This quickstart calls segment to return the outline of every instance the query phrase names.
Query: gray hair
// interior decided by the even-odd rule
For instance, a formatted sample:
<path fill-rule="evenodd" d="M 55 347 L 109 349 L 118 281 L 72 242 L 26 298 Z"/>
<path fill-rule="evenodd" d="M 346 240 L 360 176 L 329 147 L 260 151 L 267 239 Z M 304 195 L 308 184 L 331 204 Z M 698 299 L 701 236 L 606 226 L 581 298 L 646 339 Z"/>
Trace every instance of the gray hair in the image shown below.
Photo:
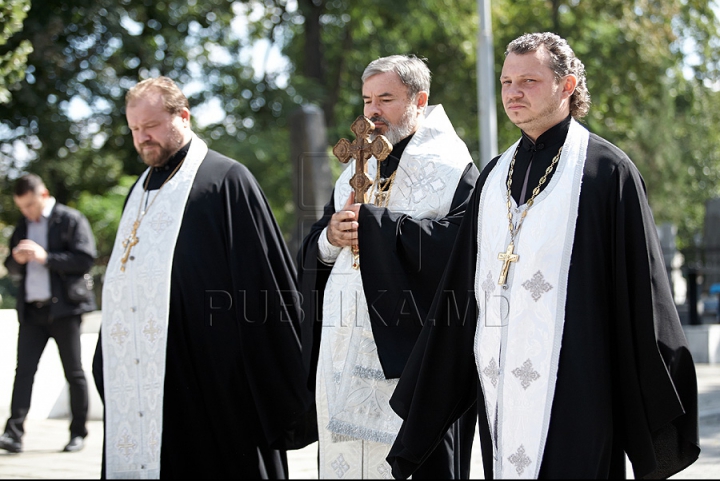
<path fill-rule="evenodd" d="M 570 115 L 577 120 L 586 116 L 590 106 L 590 95 L 587 87 L 585 69 L 583 63 L 576 57 L 574 52 L 565 39 L 553 33 L 544 32 L 524 34 L 508 44 L 505 54 L 514 53 L 520 55 L 537 51 L 543 47 L 550 57 L 550 65 L 548 65 L 554 73 L 556 79 L 559 80 L 566 76 L 571 74 L 575 76 L 577 80 L 576 88 L 570 99 Z"/>
<path fill-rule="evenodd" d="M 426 64 L 426 59 L 422 59 L 411 54 L 409 55 L 395 55 L 379 58 L 371 62 L 364 71 L 361 78 L 363 83 L 370 77 L 381 73 L 390 72 L 395 72 L 408 90 L 408 95 L 410 99 L 414 99 L 419 92 L 424 91 L 429 95 L 430 91 L 431 73 Z"/>

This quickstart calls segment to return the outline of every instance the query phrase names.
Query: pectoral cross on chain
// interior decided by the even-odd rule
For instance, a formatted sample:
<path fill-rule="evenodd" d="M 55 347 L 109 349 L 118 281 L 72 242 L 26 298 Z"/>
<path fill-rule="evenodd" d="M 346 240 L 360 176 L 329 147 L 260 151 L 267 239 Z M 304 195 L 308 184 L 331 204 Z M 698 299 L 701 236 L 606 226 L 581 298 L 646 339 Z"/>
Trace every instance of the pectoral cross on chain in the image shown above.
<path fill-rule="evenodd" d="M 121 259 L 121 272 L 125 272 L 125 267 L 130 255 L 132 248 L 140 241 L 136 234 L 139 227 L 140 223 L 139 221 L 135 221 L 131 233 L 128 238 L 123 241 L 122 245 L 125 249 L 125 253 Z"/>
<path fill-rule="evenodd" d="M 367 160 L 373 156 L 380 161 L 385 160 L 392 150 L 392 145 L 384 136 L 379 135 L 370 142 L 369 138 L 375 128 L 374 123 L 362 115 L 357 117 L 351 126 L 351 130 L 357 136 L 353 143 L 346 139 L 340 139 L 333 148 L 333 153 L 341 163 L 347 163 L 351 158 L 355 158 L 355 173 L 349 181 L 350 186 L 354 189 L 356 203 L 367 203 L 366 194 L 373 182 L 367 173 Z M 359 253 L 358 248 L 356 244 L 353 248 L 353 268 L 359 269 Z"/>
<path fill-rule="evenodd" d="M 500 285 L 505 285 L 508 272 L 510 266 L 510 262 L 517 262 L 519 259 L 519 255 L 513 254 L 514 248 L 514 244 L 511 242 L 508 246 L 506 252 L 502 252 L 498 254 L 498 259 L 503 261 L 503 265 L 498 283 Z"/>

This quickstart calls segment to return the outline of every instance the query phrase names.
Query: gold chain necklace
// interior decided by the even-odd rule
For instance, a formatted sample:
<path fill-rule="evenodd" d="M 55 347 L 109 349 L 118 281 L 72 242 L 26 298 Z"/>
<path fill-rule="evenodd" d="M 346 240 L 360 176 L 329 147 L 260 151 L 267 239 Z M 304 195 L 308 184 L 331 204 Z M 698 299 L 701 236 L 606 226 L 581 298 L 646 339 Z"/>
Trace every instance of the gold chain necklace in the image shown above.
<path fill-rule="evenodd" d="M 150 202 L 144 210 L 142 208 L 142 197 L 141 197 L 138 208 L 138 213 L 134 222 L 132 230 L 130 234 L 122 243 L 125 252 L 121 260 L 121 272 L 125 271 L 126 264 L 130 256 L 131 251 L 134 246 L 138 244 L 139 240 L 137 236 L 137 232 L 143 219 L 158 196 L 161 190 L 174 176 L 184 162 L 185 158 L 182 159 L 171 173 L 167 179 L 163 182 Z M 147 192 L 148 198 L 149 196 L 148 187 L 151 176 L 155 168 L 151 167 L 144 184 L 143 195 Z"/>
<path fill-rule="evenodd" d="M 381 207 L 387 207 L 390 199 L 391 187 L 395 179 L 397 172 L 397 168 L 384 183 L 381 183 L 380 170 L 380 161 L 378 161 L 376 175 L 373 186 L 375 193 L 374 205 Z"/>
<path fill-rule="evenodd" d="M 506 281 L 510 263 L 519 261 L 519 255 L 514 254 L 514 241 L 519 232 L 523 222 L 536 197 L 539 193 L 542 186 L 547 180 L 548 176 L 558 162 L 563 148 L 561 147 L 534 189 L 531 197 L 526 203 L 526 208 L 522 213 L 516 227 L 512 221 L 512 207 L 511 195 L 512 177 L 517 153 L 521 145 L 518 145 L 512 159 L 510 166 L 506 183 L 507 187 L 506 197 L 508 213 L 508 227 L 510 235 L 510 242 L 505 252 L 498 253 L 498 259 L 504 261 L 498 283 L 507 289 Z"/>
<path fill-rule="evenodd" d="M 386 207 L 389 203 L 391 190 L 390 190 L 395 178 L 397 172 L 397 168 L 386 181 L 381 184 L 380 179 L 380 161 L 378 159 L 375 179 L 372 185 L 372 189 L 375 193 L 374 205 L 380 207 Z M 353 262 L 352 267 L 355 269 L 359 269 L 359 246 L 357 245 L 352 246 Z"/>

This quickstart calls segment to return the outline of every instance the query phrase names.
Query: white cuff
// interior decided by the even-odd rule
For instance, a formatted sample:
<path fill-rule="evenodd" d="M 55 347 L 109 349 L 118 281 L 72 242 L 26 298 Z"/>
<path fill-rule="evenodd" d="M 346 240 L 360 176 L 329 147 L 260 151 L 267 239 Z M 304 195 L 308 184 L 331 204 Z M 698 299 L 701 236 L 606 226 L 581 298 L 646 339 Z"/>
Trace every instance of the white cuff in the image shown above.
<path fill-rule="evenodd" d="M 335 246 L 331 244 L 327 238 L 327 226 L 321 233 L 318 240 L 318 256 L 319 260 L 326 264 L 334 264 L 336 260 L 342 249 L 342 247 Z"/>

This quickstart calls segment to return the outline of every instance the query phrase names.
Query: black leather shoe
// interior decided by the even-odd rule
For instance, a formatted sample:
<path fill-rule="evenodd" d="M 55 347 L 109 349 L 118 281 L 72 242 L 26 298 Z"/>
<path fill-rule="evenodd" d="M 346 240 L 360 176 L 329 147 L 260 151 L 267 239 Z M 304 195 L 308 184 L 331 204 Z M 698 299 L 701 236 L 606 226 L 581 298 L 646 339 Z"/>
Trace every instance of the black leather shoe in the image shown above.
<path fill-rule="evenodd" d="M 84 438 L 80 436 L 76 436 L 71 438 L 69 443 L 64 447 L 63 452 L 76 452 L 82 450 L 84 446 Z"/>
<path fill-rule="evenodd" d="M 2 449 L 12 453 L 21 453 L 23 449 L 22 447 L 22 443 L 20 440 L 16 440 L 6 433 L 0 435 L 0 449 Z"/>

